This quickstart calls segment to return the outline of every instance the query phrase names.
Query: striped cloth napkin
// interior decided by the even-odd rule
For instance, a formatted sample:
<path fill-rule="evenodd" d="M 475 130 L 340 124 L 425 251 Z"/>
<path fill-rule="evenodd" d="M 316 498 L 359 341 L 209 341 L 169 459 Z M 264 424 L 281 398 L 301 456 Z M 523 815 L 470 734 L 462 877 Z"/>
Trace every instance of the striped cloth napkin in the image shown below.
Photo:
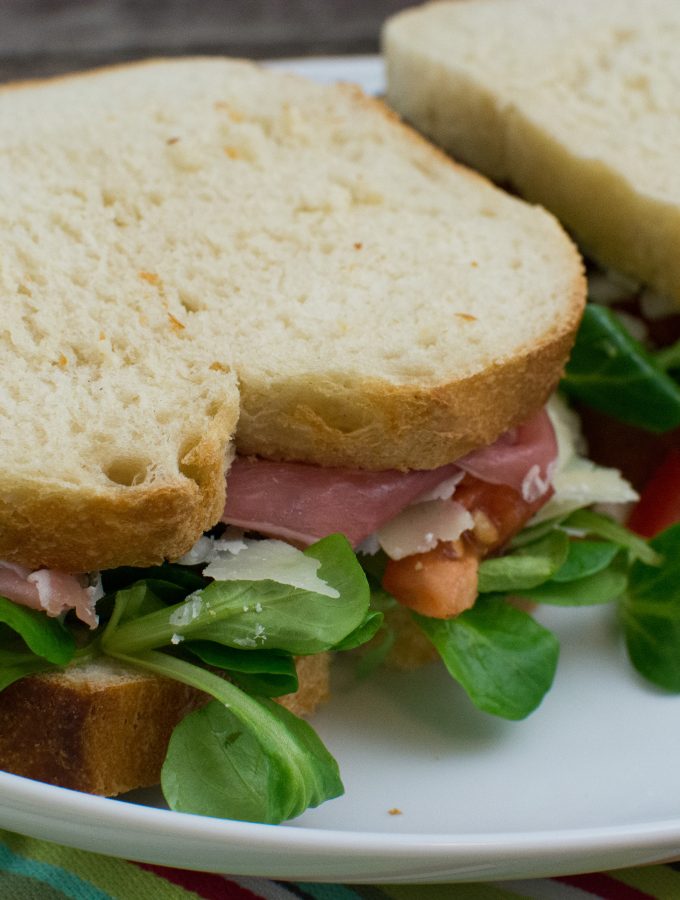
<path fill-rule="evenodd" d="M 680 863 L 619 870 L 612 872 L 534 880 L 464 884 L 416 885 L 336 885 L 332 884 L 279 882 L 258 878 L 215 875 L 121 860 L 0 831 L 0 899 L 5 900 L 156 900 L 188 900 L 193 897 L 208 900 L 390 900 L 501 900 L 505 898 L 540 898 L 544 900 L 584 900 L 589 897 L 617 900 L 680 899 Z"/>

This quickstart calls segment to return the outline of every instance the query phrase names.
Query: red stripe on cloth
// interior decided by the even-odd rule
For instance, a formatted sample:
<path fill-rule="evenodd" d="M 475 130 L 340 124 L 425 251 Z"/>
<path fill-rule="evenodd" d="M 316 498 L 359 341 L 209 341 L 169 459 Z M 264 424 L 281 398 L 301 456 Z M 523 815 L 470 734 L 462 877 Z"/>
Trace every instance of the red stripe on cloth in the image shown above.
<path fill-rule="evenodd" d="M 259 896 L 222 876 L 208 873 L 195 872 L 139 862 L 135 862 L 135 865 L 144 870 L 154 874 L 177 886 L 193 892 L 204 900 L 262 900 Z"/>
<path fill-rule="evenodd" d="M 602 900 L 654 900 L 654 896 L 631 887 L 618 880 L 614 877 L 602 874 L 587 874 L 582 875 L 554 877 L 552 880 L 578 888 Z"/>

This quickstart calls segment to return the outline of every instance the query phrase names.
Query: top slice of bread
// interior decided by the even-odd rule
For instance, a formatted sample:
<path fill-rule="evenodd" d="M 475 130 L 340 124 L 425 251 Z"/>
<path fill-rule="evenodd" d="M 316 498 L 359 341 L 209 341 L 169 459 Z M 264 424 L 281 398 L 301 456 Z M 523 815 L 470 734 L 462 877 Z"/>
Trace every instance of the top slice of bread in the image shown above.
<path fill-rule="evenodd" d="M 430 468 L 450 461 L 529 416 L 558 381 L 581 314 L 584 290 L 580 258 L 551 215 L 509 196 L 449 160 L 352 87 L 323 87 L 238 60 L 191 59 L 132 65 L 48 81 L 6 86 L 0 93 L 0 442 L 0 558 L 75 571 L 155 561 L 180 554 L 220 515 L 227 444 L 241 407 L 234 441 L 239 452 L 320 463 L 375 468 Z"/>
<path fill-rule="evenodd" d="M 662 295 L 680 303 L 680 169 L 678 162 L 680 128 L 680 5 L 674 0 L 459 0 L 428 4 L 399 14 L 387 23 L 382 37 L 388 65 L 388 101 L 406 118 L 451 153 L 499 182 L 509 183 L 524 197 L 543 204 L 573 231 L 586 252 L 606 267 L 613 267 L 645 283 Z"/>

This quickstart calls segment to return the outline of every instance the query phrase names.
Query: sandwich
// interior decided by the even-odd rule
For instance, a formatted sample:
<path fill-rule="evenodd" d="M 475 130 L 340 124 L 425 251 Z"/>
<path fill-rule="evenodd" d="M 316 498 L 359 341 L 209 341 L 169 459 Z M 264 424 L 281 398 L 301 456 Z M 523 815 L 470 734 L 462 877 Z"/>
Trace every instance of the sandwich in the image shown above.
<path fill-rule="evenodd" d="M 521 197 L 550 209 L 574 237 L 586 259 L 589 302 L 561 388 L 579 406 L 593 457 L 624 472 L 643 494 L 628 523 L 632 529 L 649 538 L 665 560 L 653 587 L 650 571 L 636 570 L 623 594 L 622 616 L 629 653 L 638 671 L 664 689 L 679 691 L 677 604 L 680 498 L 678 459 L 680 416 L 680 255 L 680 182 L 676 160 L 676 134 L 680 124 L 677 36 L 680 32 L 680 8 L 670 0 L 609 0 L 597 4 L 578 0 L 557 6 L 549 0 L 462 0 L 426 3 L 393 16 L 382 30 L 390 103 L 408 122 L 446 151 Z"/>
<path fill-rule="evenodd" d="M 512 595 L 561 603 L 606 602 L 618 592 L 631 564 L 655 566 L 659 555 L 620 526 L 582 507 L 636 496 L 617 473 L 597 468 L 579 455 L 571 414 L 551 397 L 560 379 L 583 312 L 585 288 L 581 258 L 553 215 L 507 194 L 445 156 L 352 86 L 323 87 L 230 59 L 153 61 L 0 90 L 0 235 L 3 451 L 0 463 L 0 613 L 1 622 L 0 766 L 16 773 L 85 791 L 112 795 L 160 780 L 171 808 L 267 822 L 280 822 L 342 792 L 332 755 L 302 719 L 327 692 L 328 654 L 360 649 L 413 662 L 414 633 L 436 651 L 479 707 L 497 715 L 520 719 L 538 706 L 554 675 L 559 650 L 552 635 L 506 599 Z"/>

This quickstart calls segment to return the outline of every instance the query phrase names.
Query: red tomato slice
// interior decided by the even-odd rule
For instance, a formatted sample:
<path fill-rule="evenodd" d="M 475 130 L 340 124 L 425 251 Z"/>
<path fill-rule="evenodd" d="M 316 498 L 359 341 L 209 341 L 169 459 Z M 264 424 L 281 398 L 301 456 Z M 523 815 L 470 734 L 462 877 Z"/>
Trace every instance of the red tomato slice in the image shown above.
<path fill-rule="evenodd" d="M 680 522 L 680 449 L 673 448 L 668 453 L 643 490 L 640 500 L 632 512 L 628 525 L 631 530 L 645 537 L 652 537 L 671 525 Z"/>

